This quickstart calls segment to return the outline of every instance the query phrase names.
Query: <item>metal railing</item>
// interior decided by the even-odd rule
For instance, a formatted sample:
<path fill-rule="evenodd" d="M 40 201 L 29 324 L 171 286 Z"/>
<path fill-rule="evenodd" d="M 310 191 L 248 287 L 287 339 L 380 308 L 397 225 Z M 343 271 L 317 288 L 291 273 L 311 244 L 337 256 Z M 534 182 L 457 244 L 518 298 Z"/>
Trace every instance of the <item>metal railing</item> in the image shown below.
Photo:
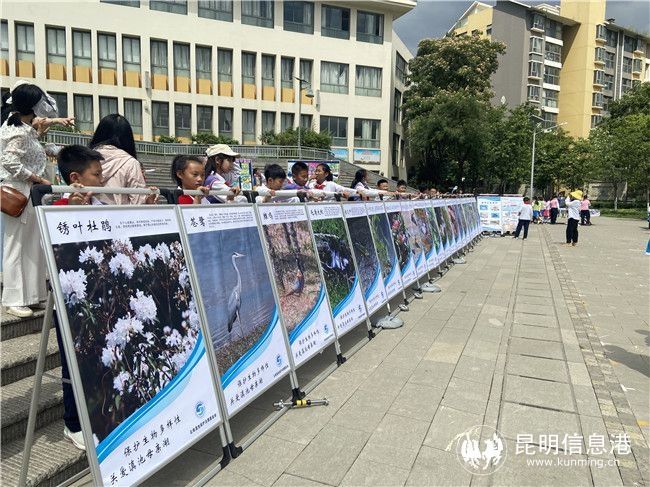
<path fill-rule="evenodd" d="M 187 155 L 204 155 L 208 145 L 136 141 L 136 149 L 138 153 L 166 156 L 172 156 L 180 154 Z M 249 145 L 231 145 L 232 149 L 247 158 L 260 159 L 297 159 L 299 152 L 297 146 Z M 92 137 L 87 134 L 54 131 L 50 131 L 46 137 L 46 142 L 64 145 L 76 144 L 86 146 Z M 302 147 L 302 159 L 309 160 L 330 160 L 335 158 L 332 152 L 328 150 Z"/>

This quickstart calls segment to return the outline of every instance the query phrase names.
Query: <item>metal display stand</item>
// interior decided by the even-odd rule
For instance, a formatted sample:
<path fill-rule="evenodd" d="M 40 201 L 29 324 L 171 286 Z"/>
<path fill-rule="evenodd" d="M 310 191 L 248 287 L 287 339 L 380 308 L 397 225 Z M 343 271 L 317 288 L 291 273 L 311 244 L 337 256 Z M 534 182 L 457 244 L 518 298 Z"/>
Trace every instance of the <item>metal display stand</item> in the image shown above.
<path fill-rule="evenodd" d="M 39 346 L 34 383 L 29 410 L 21 468 L 18 486 L 26 486 L 36 426 L 38 411 L 41 395 L 43 377 L 58 379 L 58 377 L 44 371 L 55 301 L 55 295 L 62 296 L 58 279 L 51 279 L 48 293 Z M 37 208 L 42 206 L 43 195 L 54 193 L 91 192 L 95 194 L 163 194 L 170 202 L 171 192 L 164 190 L 151 191 L 145 188 L 115 188 L 89 187 L 79 188 L 61 185 L 34 185 L 30 195 L 33 205 Z M 92 430 L 87 413 L 86 400 L 83 394 L 74 393 L 75 404 L 78 411 L 85 445 L 93 445 Z M 91 454 L 87 447 L 86 452 L 89 467 L 68 480 L 67 485 L 91 473 L 96 484 L 101 484 L 101 475 L 96 453 Z M 59 318 L 61 337 L 67 351 L 74 351 L 73 339 L 66 314 L 62 313 Z M 65 355 L 72 380 L 62 379 L 63 383 L 82 384 L 74 353 Z M 223 456 L 212 470 L 214 474 L 227 465 L 231 457 L 226 446 L 223 450 Z M 49 276 L 56 275 L 56 264 L 50 257 L 49 252 L 45 252 Z M 207 431 L 180 450 L 176 455 L 165 462 L 159 468 L 170 462 L 197 441 L 204 437 L 212 430 Z M 227 445 L 223 426 L 228 421 L 222 414 L 222 421 L 215 426 L 219 432 L 223 445 Z M 45 214 L 39 209 L 37 215 L 41 228 L 45 228 Z M 46 232 L 42 232 L 43 244 L 51 249 L 50 237 Z M 76 210 L 90 211 L 99 209 L 86 206 L 73 207 Z M 101 207 L 103 211 L 126 208 L 117 206 Z M 65 309 L 65 304 L 62 299 L 56 299 L 59 309 Z M 217 398 L 217 404 L 220 408 L 220 402 Z M 147 476 L 153 475 L 154 471 Z"/>

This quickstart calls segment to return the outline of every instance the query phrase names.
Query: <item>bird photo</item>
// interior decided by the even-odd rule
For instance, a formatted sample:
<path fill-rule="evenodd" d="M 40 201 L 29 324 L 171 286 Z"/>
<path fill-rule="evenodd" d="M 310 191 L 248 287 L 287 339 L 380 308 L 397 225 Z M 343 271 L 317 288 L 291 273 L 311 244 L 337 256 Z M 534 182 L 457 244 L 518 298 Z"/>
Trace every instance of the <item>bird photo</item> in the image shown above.
<path fill-rule="evenodd" d="M 236 228 L 189 234 L 189 240 L 208 321 L 212 344 L 216 355 L 220 373 L 225 374 L 249 350 L 255 345 L 272 321 L 274 311 L 276 306 L 268 273 L 261 241 L 257 227 Z"/>
<path fill-rule="evenodd" d="M 312 220 L 312 227 L 327 289 L 332 310 L 335 310 L 350 292 L 355 281 L 355 270 L 343 218 L 338 217 L 319 220 Z"/>
<path fill-rule="evenodd" d="M 263 225 L 264 238 L 268 251 L 273 272 L 273 278 L 275 282 L 280 301 L 280 306 L 284 322 L 291 339 L 291 333 L 305 318 L 315 306 L 322 286 L 318 264 L 318 257 L 313 245 L 309 224 L 307 220 L 282 223 L 275 223 Z"/>

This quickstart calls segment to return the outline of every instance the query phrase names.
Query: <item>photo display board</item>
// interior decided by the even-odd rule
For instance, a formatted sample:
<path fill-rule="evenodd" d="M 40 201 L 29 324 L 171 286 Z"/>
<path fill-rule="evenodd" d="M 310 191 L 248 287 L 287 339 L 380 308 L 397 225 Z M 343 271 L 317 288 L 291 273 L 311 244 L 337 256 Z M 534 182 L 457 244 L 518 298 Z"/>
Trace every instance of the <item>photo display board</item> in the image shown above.
<path fill-rule="evenodd" d="M 501 232 L 501 196 L 481 195 L 477 196 L 478 209 L 482 230 L 489 232 Z"/>
<path fill-rule="evenodd" d="M 343 215 L 343 210 L 340 204 L 312 204 L 306 205 L 315 240 L 324 280 L 326 285 L 335 326 L 339 337 L 366 320 L 366 310 L 360 280 L 354 262 Z"/>
<path fill-rule="evenodd" d="M 348 203 L 342 205 L 347 224 L 353 251 L 355 256 L 368 313 L 372 314 L 387 302 L 387 296 L 381 271 L 381 267 L 373 241 L 373 237 L 366 211 L 365 203 Z"/>
<path fill-rule="evenodd" d="M 324 284 L 321 279 L 317 252 L 313 245 L 310 226 L 305 205 L 300 204 L 264 204 L 257 207 L 276 290 L 284 323 L 287 329 L 291 350 L 296 368 L 335 340 L 335 334 Z"/>
<path fill-rule="evenodd" d="M 290 365 L 287 348 L 259 231 L 254 207 L 250 205 L 188 205 L 179 207 L 182 222 L 188 237 L 190 252 L 201 295 L 201 302 L 209 332 L 210 341 L 221 376 L 221 382 L 228 416 L 231 417 L 279 380 L 290 372 Z"/>
<path fill-rule="evenodd" d="M 220 424 L 222 419 L 196 302 L 196 291 L 192 286 L 176 213 L 172 206 L 149 207 L 144 211 L 138 207 L 57 207 L 38 207 L 39 223 L 55 295 L 56 304 L 89 459 L 95 483 L 107 485 L 134 485 L 145 479 Z"/>
<path fill-rule="evenodd" d="M 404 287 L 408 286 L 417 279 L 416 268 L 401 210 L 401 203 L 398 201 L 389 201 L 384 203 L 388 220 L 390 225 L 393 242 L 398 258 L 402 282 Z"/>
<path fill-rule="evenodd" d="M 433 251 L 431 255 L 427 260 L 427 263 L 430 270 L 440 265 L 444 256 L 444 250 L 442 242 L 442 236 L 438 224 L 432 200 L 427 200 L 425 208 L 429 222 L 429 227 L 431 231 L 433 246 Z"/>
<path fill-rule="evenodd" d="M 384 285 L 388 299 L 392 298 L 403 290 L 399 260 L 393 241 L 390 225 L 383 202 L 368 202 L 365 203 L 373 239 L 384 279 Z"/>
<path fill-rule="evenodd" d="M 523 196 L 501 196 L 501 229 L 502 233 L 510 232 L 514 232 L 518 223 L 519 215 L 523 201 Z"/>

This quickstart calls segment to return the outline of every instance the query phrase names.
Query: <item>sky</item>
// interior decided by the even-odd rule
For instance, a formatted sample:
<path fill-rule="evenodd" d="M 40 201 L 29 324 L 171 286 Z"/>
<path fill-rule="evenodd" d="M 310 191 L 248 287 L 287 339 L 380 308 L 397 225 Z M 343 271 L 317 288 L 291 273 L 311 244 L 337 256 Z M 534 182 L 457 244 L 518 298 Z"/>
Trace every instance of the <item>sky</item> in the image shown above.
<path fill-rule="evenodd" d="M 443 36 L 454 23 L 469 7 L 472 2 L 465 0 L 450 1 L 446 0 L 418 0 L 417 7 L 397 20 L 394 25 L 394 29 L 413 54 L 416 53 L 419 40 L 426 38 Z M 607 2 L 606 18 L 616 18 L 616 24 L 625 27 L 631 28 L 639 32 L 646 33 L 650 32 L 650 3 L 646 0 L 611 0 Z M 557 1 L 540 0 L 535 2 L 525 1 L 521 2 L 535 5 L 542 3 L 557 4 Z M 481 0 L 490 5 L 496 2 Z"/>

